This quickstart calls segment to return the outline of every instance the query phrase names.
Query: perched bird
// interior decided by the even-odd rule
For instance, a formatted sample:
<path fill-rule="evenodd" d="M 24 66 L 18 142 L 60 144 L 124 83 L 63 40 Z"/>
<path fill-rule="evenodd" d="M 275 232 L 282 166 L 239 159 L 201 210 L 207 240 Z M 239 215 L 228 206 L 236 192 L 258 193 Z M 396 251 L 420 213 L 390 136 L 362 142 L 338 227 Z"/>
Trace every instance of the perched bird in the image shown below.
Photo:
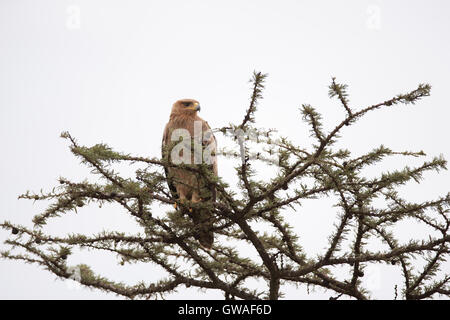
<path fill-rule="evenodd" d="M 175 102 L 172 107 L 169 121 L 166 125 L 163 133 L 162 146 L 163 157 L 173 164 L 179 164 L 181 163 L 197 165 L 202 163 L 206 163 L 208 168 L 214 176 L 218 175 L 217 161 L 216 156 L 216 140 L 207 122 L 198 116 L 197 112 L 200 111 L 200 105 L 198 101 L 190 99 L 183 99 Z M 170 191 L 177 202 L 182 202 L 188 209 L 188 213 L 199 230 L 194 234 L 194 238 L 198 240 L 203 247 L 211 248 L 214 240 L 214 235 L 211 230 L 212 224 L 212 217 L 210 209 L 188 205 L 192 204 L 214 202 L 216 199 L 216 191 L 214 185 L 209 184 L 203 175 L 190 170 L 180 168 L 168 167 L 165 171 Z"/>

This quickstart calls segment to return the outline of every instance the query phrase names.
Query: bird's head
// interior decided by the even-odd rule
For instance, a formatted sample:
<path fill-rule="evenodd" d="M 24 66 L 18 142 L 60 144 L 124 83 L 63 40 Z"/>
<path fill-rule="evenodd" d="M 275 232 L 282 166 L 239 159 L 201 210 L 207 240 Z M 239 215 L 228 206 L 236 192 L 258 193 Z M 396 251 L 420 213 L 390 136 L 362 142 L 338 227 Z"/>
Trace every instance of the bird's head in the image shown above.
<path fill-rule="evenodd" d="M 183 99 L 176 101 L 173 105 L 172 109 L 172 113 L 176 114 L 185 115 L 195 115 L 199 110 L 200 112 L 200 105 L 198 101 L 191 99 Z"/>

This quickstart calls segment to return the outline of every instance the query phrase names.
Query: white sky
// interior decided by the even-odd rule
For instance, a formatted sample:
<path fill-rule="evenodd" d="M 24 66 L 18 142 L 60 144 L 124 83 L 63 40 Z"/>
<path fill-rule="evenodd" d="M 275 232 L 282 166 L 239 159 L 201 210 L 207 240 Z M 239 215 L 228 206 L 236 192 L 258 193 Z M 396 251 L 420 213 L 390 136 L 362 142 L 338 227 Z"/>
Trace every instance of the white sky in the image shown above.
<path fill-rule="evenodd" d="M 274 128 L 301 144 L 308 134 L 297 109 L 303 102 L 313 105 L 322 113 L 329 128 L 343 117 L 343 113 L 336 101 L 329 100 L 327 87 L 332 76 L 349 85 L 351 105 L 356 109 L 413 89 L 421 82 L 433 84 L 432 95 L 415 106 L 399 107 L 370 114 L 355 126 L 344 129 L 342 145 L 360 154 L 382 144 L 397 150 L 424 150 L 430 157 L 441 154 L 450 159 L 448 142 L 450 47 L 448 39 L 450 5 L 448 1 L 233 1 L 119 1 L 1 0 L 0 5 L 0 178 L 0 218 L 29 225 L 32 216 L 42 209 L 42 205 L 17 200 L 17 196 L 27 190 L 51 189 L 60 175 L 77 180 L 84 178 L 89 171 L 81 167 L 69 152 L 66 142 L 59 138 L 60 132 L 67 130 L 86 146 L 104 141 L 117 150 L 147 156 L 159 155 L 161 135 L 173 102 L 180 98 L 195 98 L 203 105 L 201 115 L 213 128 L 240 121 L 247 106 L 250 93 L 248 81 L 254 69 L 270 73 L 257 117 L 260 126 Z M 0 298 L 115 298 L 99 292 L 76 288 L 33 266 L 0 260 Z M 115 207 L 98 210 L 84 209 L 49 226 L 48 231 L 57 234 L 77 231 L 89 233 L 104 230 L 136 231 L 135 223 Z M 329 201 L 318 201 L 294 217 L 305 249 L 314 255 L 324 248 L 334 215 Z M 91 262 L 95 270 L 115 279 L 129 282 L 158 279 L 160 273 L 151 266 L 135 266 L 128 271 L 115 267 L 115 257 L 83 253 L 68 263 Z M 426 175 L 424 185 L 407 187 L 405 193 L 413 201 L 432 199 L 448 191 L 449 172 Z M 392 298 L 394 284 L 401 284 L 396 267 L 383 267 L 372 272 L 377 281 L 374 297 Z M 201 293 L 183 289 L 172 298 L 223 298 L 218 292 Z M 286 298 L 328 298 L 329 294 L 318 291 L 308 296 L 303 288 L 297 290 L 286 289 Z M 418 237 L 426 235 L 422 229 L 410 224 L 399 231 L 399 237 L 406 239 L 412 234 Z M 224 164 L 219 173 L 226 181 L 233 181 L 232 166 Z M 418 165 L 417 161 L 401 159 L 395 165 Z M 75 15 L 78 10 L 80 14 L 79 26 Z M 0 241 L 8 236 L 2 231 Z"/>

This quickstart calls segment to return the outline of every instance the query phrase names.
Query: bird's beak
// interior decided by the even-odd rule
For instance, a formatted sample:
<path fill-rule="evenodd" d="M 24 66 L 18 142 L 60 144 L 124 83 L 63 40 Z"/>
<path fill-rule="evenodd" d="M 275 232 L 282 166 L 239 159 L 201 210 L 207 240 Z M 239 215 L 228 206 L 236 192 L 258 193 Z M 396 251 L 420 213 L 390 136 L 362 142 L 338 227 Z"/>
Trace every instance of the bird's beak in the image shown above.
<path fill-rule="evenodd" d="M 187 108 L 185 109 L 196 111 L 200 111 L 201 109 L 201 108 L 198 102 L 195 102 L 193 106 Z"/>

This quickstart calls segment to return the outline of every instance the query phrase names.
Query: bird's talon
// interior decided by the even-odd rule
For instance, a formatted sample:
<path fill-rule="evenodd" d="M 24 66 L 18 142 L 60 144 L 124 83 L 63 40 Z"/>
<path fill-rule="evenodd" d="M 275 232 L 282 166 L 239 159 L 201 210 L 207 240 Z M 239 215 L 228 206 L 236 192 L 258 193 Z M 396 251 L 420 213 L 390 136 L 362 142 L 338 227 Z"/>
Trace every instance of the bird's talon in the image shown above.
<path fill-rule="evenodd" d="M 173 205 L 174 209 L 177 209 L 177 203 L 174 203 Z"/>

